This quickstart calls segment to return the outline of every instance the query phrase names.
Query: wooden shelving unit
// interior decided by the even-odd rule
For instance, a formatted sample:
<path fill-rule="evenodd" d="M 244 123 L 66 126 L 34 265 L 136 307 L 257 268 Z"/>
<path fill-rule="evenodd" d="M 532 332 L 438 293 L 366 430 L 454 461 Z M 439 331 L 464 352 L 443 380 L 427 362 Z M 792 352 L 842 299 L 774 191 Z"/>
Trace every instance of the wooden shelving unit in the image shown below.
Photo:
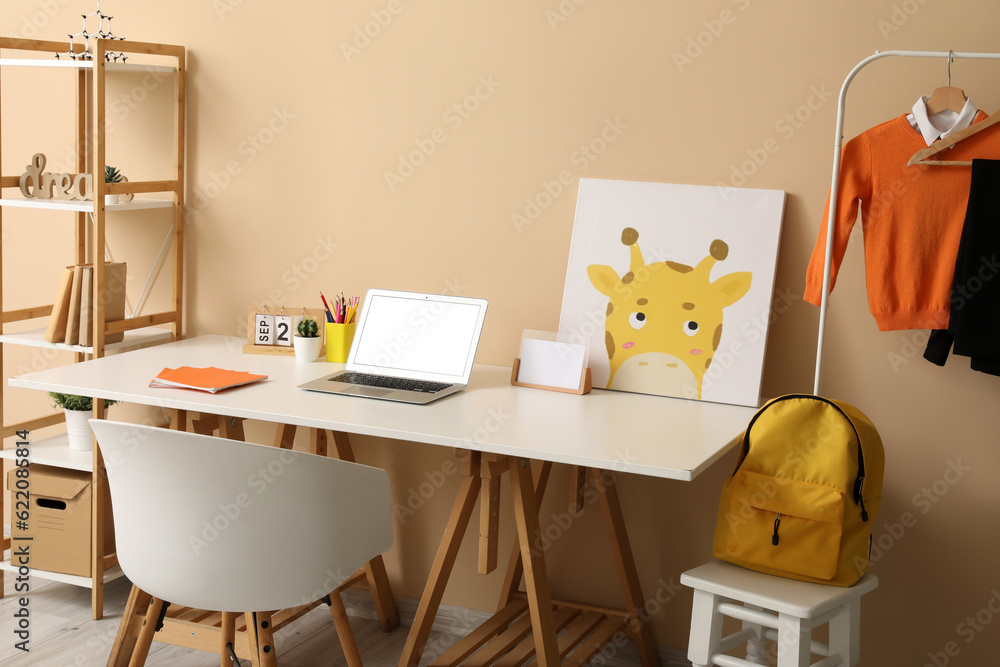
<path fill-rule="evenodd" d="M 74 263 L 94 265 L 93 346 L 84 346 L 45 342 L 45 320 L 54 309 L 51 304 L 17 310 L 3 308 L 4 278 L 0 259 L 0 374 L 2 378 L 3 349 L 7 344 L 73 351 L 77 362 L 131 347 L 182 337 L 185 127 L 185 47 L 132 41 L 93 40 L 93 60 L 55 60 L 52 54 L 66 50 L 65 42 L 0 37 L 2 55 L 22 54 L 28 58 L 0 58 L 0 95 L 4 94 L 2 72 L 9 67 L 75 71 L 76 172 L 94 174 L 94 201 L 42 200 L 20 197 L 19 175 L 0 175 L 0 251 L 4 238 L 3 217 L 4 208 L 24 208 L 74 213 Z M 107 77 L 119 72 L 156 72 L 175 76 L 172 179 L 158 181 L 138 181 L 109 184 L 104 182 Z M 104 305 L 106 216 L 115 212 L 161 209 L 173 209 L 172 245 L 174 250 L 173 296 L 170 310 L 107 322 Z M 31 576 L 92 588 L 92 615 L 95 620 L 103 616 L 103 583 L 121 575 L 115 554 L 103 553 L 105 503 L 109 502 L 103 463 L 99 449 L 84 453 L 70 451 L 64 435 L 38 440 L 32 435 L 30 462 L 91 472 L 93 481 L 91 578 L 32 570 Z M 5 440 L 20 430 L 33 431 L 63 423 L 61 413 L 24 421 L 0 424 Z M 111 46 L 130 55 L 132 62 L 105 63 L 105 51 Z M 137 194 L 131 203 L 105 205 L 105 194 Z M 10 520 L 4 494 L 0 492 L 0 517 Z M 124 342 L 106 343 L 107 334 L 125 332 Z M 13 571 L 8 559 L 0 563 L 0 592 L 5 571 Z M 95 400 L 95 417 L 104 418 L 104 400 Z M 170 65 L 134 63 L 149 56 Z M 2 449 L 0 459 L 14 459 L 13 449 Z M 38 319 L 39 325 L 24 331 L 22 323 Z M 0 157 L 2 153 L 4 130 L 0 116 Z M 5 383 L 0 383 L 0 411 L 3 405 Z M 3 550 L 10 549 L 10 539 L 3 539 Z M 8 326 L 17 324 L 17 331 L 10 331 Z M 138 196 L 159 194 L 160 198 Z"/>

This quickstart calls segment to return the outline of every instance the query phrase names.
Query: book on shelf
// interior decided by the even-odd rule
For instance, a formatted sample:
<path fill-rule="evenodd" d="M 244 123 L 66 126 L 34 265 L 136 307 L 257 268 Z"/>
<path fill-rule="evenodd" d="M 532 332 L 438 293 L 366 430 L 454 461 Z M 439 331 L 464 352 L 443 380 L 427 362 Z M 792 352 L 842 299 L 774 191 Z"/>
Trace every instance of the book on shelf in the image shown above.
<path fill-rule="evenodd" d="M 81 266 L 81 303 L 79 329 L 79 337 L 78 341 L 80 345 L 87 347 L 91 346 L 91 341 L 93 334 L 93 319 L 92 315 L 93 303 L 93 274 L 92 267 L 90 264 Z"/>
<path fill-rule="evenodd" d="M 105 321 L 109 322 L 124 319 L 125 307 L 126 263 L 105 263 L 105 295 L 104 299 Z M 79 344 L 88 347 L 93 346 L 93 308 L 94 288 L 93 265 L 87 264 L 81 266 L 81 292 L 79 322 Z M 105 344 L 120 342 L 125 338 L 123 332 L 105 335 Z"/>
<path fill-rule="evenodd" d="M 267 379 L 266 375 L 252 374 L 248 372 L 222 369 L 211 367 L 204 368 L 183 366 L 175 369 L 165 368 L 149 383 L 149 387 L 164 387 L 192 389 L 214 393 L 222 390 L 240 386 Z"/>
<path fill-rule="evenodd" d="M 66 328 L 65 341 L 66 345 L 79 345 L 81 297 L 81 284 L 83 273 L 83 266 L 69 267 L 73 270 L 73 274 Z"/>
<path fill-rule="evenodd" d="M 45 334 L 45 341 L 52 343 L 61 343 L 65 340 L 74 272 L 73 267 L 68 267 L 62 272 L 52 311 Z"/>
<path fill-rule="evenodd" d="M 122 262 L 105 264 L 105 291 L 104 300 L 105 322 L 111 322 L 125 319 L 126 277 L 126 264 Z M 116 343 L 124 340 L 124 331 L 105 335 L 105 343 Z"/>

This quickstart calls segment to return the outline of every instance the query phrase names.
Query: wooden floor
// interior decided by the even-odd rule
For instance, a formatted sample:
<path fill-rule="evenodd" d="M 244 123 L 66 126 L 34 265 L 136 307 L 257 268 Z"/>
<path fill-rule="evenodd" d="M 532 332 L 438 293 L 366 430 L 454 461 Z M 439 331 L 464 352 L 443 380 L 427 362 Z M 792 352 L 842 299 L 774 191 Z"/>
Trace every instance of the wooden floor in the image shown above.
<path fill-rule="evenodd" d="M 30 600 L 31 635 L 30 654 L 15 649 L 13 636 L 15 607 L 14 576 L 5 575 L 5 597 L 0 602 L 0 664 L 4 667 L 83 667 L 104 665 L 110 652 L 129 590 L 129 583 L 123 578 L 109 584 L 105 588 L 105 616 L 100 622 L 90 619 L 90 589 L 49 582 L 33 578 Z M 314 610 L 275 635 L 280 667 L 336 667 L 346 664 L 326 605 Z M 395 667 L 402 652 L 408 628 L 402 626 L 390 633 L 383 633 L 377 620 L 351 616 L 351 622 L 364 664 L 373 667 Z M 153 647 L 146 664 L 150 666 L 195 667 L 219 667 L 219 656 L 153 642 Z M 421 665 L 427 664 L 448 649 L 458 639 L 451 635 L 433 632 Z"/>
<path fill-rule="evenodd" d="M 92 621 L 89 589 L 32 578 L 30 596 L 31 640 L 29 654 L 14 648 L 15 611 L 17 607 L 13 576 L 8 572 L 4 578 L 5 596 L 0 602 L 0 667 L 104 667 L 111 649 L 131 585 L 123 577 L 105 586 L 105 615 L 101 621 Z M 346 664 L 328 609 L 322 605 L 276 634 L 279 667 L 339 667 Z M 402 653 L 409 627 L 404 625 L 389 633 L 383 633 L 368 594 L 357 591 L 348 593 L 358 604 L 345 599 L 350 620 L 365 667 L 395 667 Z M 154 642 L 147 664 L 151 667 L 219 667 L 220 661 L 217 655 Z M 452 647 L 462 637 L 443 632 L 432 632 L 420 664 L 427 665 Z M 599 655 L 590 664 L 608 667 L 633 667 L 640 664 L 634 643 L 630 642 L 606 659 Z M 662 667 L 690 667 L 681 649 L 660 649 Z M 466 633 L 489 617 L 489 613 L 459 610 L 462 617 L 472 623 L 460 633 Z M 461 631 L 445 622 L 443 628 L 456 632 Z"/>

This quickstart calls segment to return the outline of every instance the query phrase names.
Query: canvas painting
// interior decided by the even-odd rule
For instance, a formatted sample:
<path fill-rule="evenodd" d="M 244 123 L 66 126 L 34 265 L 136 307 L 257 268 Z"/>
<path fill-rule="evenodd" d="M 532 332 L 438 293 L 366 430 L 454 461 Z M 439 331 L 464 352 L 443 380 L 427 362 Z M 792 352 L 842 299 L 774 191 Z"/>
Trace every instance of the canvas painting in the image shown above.
<path fill-rule="evenodd" d="M 591 341 L 590 363 L 594 387 L 750 406 L 758 406 L 785 195 L 783 191 L 588 179 L 581 178 L 558 332 L 572 342 Z"/>

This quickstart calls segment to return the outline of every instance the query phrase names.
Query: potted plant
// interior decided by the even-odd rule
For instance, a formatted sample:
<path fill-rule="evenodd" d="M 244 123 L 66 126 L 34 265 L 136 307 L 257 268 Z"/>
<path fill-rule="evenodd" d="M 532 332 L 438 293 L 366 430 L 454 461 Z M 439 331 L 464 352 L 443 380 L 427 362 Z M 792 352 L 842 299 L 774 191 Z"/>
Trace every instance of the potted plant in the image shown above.
<path fill-rule="evenodd" d="M 64 410 L 70 449 L 81 451 L 91 451 L 93 446 L 93 435 L 88 421 L 93 415 L 93 399 L 90 397 L 50 392 L 49 395 L 54 405 Z M 110 400 L 105 400 L 105 407 L 113 405 L 118 401 Z"/>
<path fill-rule="evenodd" d="M 296 359 L 301 362 L 313 362 L 319 356 L 322 340 L 319 335 L 319 328 L 316 320 L 308 316 L 304 316 L 298 323 L 296 329 L 296 333 L 293 337 L 293 342 Z"/>
<path fill-rule="evenodd" d="M 124 177 L 116 167 L 110 165 L 106 165 L 105 170 L 105 183 L 118 183 L 123 181 Z M 105 205 L 118 204 L 120 201 L 120 194 L 105 194 Z"/>

